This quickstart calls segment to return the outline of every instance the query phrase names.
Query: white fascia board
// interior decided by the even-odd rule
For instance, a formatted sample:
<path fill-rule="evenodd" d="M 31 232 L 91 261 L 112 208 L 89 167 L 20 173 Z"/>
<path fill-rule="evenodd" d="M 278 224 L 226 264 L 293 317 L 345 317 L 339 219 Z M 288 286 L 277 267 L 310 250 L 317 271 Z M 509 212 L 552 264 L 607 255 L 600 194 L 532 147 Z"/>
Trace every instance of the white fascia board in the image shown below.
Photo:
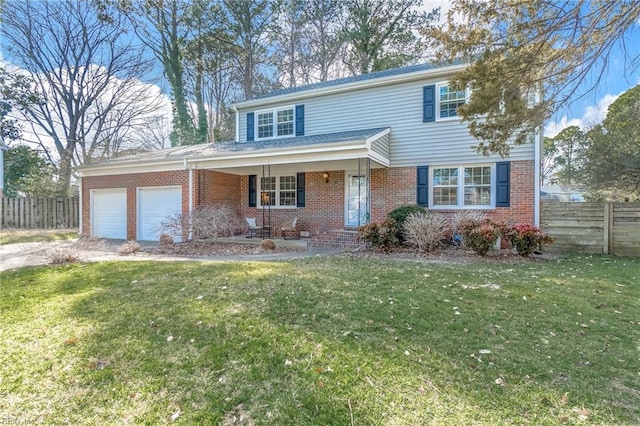
<path fill-rule="evenodd" d="M 391 128 L 387 128 L 382 131 L 370 137 L 365 140 L 366 145 L 369 149 L 371 148 L 371 144 L 377 140 L 378 139 L 385 136 L 391 132 Z"/>
<path fill-rule="evenodd" d="M 87 166 L 78 169 L 78 173 L 80 177 L 82 177 L 128 174 L 141 173 L 170 171 L 185 170 L 184 159 L 170 161 L 168 162 L 154 161 L 150 160 L 143 162 L 132 161 L 131 163 L 122 163 Z"/>
<path fill-rule="evenodd" d="M 323 87 L 296 92 L 270 97 L 246 101 L 233 104 L 233 108 L 237 110 L 243 109 L 252 109 L 264 105 L 275 103 L 288 102 L 292 102 L 307 98 L 349 91 L 382 86 L 428 78 L 436 78 L 453 74 L 466 68 L 469 64 L 460 64 L 429 70 L 424 70 L 403 74 L 377 78 L 369 80 L 340 84 L 333 86 Z"/>
<path fill-rule="evenodd" d="M 368 151 L 364 144 L 355 145 L 352 144 L 344 146 L 336 147 L 330 150 L 315 149 L 299 150 L 292 152 L 280 152 L 262 153 L 259 155 L 243 156 L 238 156 L 216 157 L 208 159 L 194 159 L 190 162 L 196 164 L 198 169 L 216 168 L 247 167 L 265 164 L 287 164 L 305 162 L 332 161 L 344 159 L 356 158 L 366 156 Z"/>

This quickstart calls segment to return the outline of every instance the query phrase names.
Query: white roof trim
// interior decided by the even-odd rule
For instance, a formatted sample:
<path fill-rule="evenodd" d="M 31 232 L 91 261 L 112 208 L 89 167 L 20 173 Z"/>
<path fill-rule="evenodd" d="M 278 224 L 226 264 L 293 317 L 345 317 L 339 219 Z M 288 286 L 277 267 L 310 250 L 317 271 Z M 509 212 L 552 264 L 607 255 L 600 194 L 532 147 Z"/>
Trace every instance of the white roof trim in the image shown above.
<path fill-rule="evenodd" d="M 149 160 L 133 161 L 125 163 L 98 164 L 84 167 L 78 170 L 80 177 L 152 172 L 171 171 L 193 169 L 218 169 L 256 166 L 266 164 L 306 163 L 324 161 L 332 161 L 368 157 L 385 167 L 389 167 L 389 159 L 382 156 L 371 149 L 372 142 L 390 133 L 388 128 L 366 139 L 351 141 L 294 147 L 281 147 L 250 151 L 222 152 L 217 155 L 199 156 L 169 160 Z"/>

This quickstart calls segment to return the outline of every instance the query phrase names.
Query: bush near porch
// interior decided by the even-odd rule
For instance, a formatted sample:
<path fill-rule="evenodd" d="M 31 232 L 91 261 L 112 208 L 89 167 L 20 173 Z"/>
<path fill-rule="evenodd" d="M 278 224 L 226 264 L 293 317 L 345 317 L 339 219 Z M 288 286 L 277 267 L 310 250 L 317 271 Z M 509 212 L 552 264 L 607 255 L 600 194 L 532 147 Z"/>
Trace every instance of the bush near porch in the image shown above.
<path fill-rule="evenodd" d="M 28 418 L 30 422 L 86 424 L 138 423 L 219 424 L 547 424 L 640 424 L 640 390 L 638 386 L 640 326 L 637 307 L 640 296 L 640 263 L 638 259 L 600 256 L 579 256 L 555 260 L 456 264 L 403 262 L 381 259 L 361 259 L 346 255 L 286 262 L 217 263 L 189 262 L 109 262 L 20 269 L 1 273 L 0 304 L 3 326 L 0 347 L 0 418 Z"/>

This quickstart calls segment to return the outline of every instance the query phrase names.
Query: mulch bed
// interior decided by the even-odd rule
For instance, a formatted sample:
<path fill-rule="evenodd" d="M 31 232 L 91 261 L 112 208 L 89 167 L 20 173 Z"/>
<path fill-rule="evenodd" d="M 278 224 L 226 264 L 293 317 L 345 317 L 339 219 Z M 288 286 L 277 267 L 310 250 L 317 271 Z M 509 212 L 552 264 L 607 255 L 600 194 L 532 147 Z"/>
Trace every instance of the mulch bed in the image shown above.
<path fill-rule="evenodd" d="M 451 246 L 438 249 L 431 253 L 420 253 L 415 248 L 407 247 L 398 247 L 389 252 L 378 251 L 371 249 L 364 249 L 354 251 L 348 254 L 354 257 L 367 258 L 409 260 L 429 262 L 458 263 L 487 262 L 492 263 L 507 263 L 523 261 L 531 262 L 544 261 L 555 259 L 556 255 L 552 253 L 535 254 L 529 257 L 520 257 L 514 250 L 510 249 L 492 250 L 484 256 L 477 255 L 473 251 Z"/>
<path fill-rule="evenodd" d="M 144 249 L 148 253 L 187 257 L 192 256 L 236 256 L 283 253 L 298 252 L 304 252 L 307 248 L 276 247 L 272 250 L 263 248 L 259 245 L 237 243 L 206 241 L 194 241 L 192 242 L 165 244 L 161 244 L 156 247 Z"/>

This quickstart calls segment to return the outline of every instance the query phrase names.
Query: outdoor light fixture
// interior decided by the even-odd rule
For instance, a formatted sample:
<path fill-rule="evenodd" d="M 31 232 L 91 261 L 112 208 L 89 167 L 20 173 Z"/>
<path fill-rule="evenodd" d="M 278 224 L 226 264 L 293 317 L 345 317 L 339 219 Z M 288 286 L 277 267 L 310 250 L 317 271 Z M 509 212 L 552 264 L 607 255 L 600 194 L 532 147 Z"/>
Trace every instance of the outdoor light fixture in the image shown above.
<path fill-rule="evenodd" d="M 328 172 L 323 172 L 322 176 L 325 181 L 325 183 L 328 183 L 329 181 L 329 176 Z"/>

